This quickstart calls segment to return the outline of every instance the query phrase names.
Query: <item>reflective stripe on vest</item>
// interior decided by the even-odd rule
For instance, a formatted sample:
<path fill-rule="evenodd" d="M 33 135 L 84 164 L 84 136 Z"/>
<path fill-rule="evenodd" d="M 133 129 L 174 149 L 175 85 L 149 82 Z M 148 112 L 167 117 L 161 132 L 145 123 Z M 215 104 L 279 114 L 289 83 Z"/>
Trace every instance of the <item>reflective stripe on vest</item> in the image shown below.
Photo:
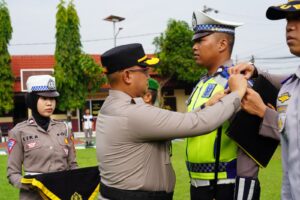
<path fill-rule="evenodd" d="M 187 169 L 192 172 L 198 172 L 202 173 L 213 172 L 215 171 L 215 163 L 194 163 L 186 162 Z M 229 163 L 225 162 L 220 162 L 219 164 L 218 171 L 221 172 L 226 172 L 226 165 Z"/>
<path fill-rule="evenodd" d="M 201 179 L 206 180 L 214 180 L 215 150 L 215 142 L 217 131 L 216 129 L 210 133 L 205 135 L 195 137 L 187 138 L 186 141 L 186 164 L 191 178 Z M 216 93 L 220 91 L 224 91 L 224 87 L 226 87 L 227 83 L 227 79 L 221 76 L 220 74 L 215 77 L 206 79 L 200 81 L 197 85 L 195 90 L 190 98 L 190 101 L 188 107 L 188 111 L 190 112 L 199 107 L 206 102 Z M 237 151 L 237 146 L 225 133 L 228 127 L 228 122 L 226 122 L 221 126 L 223 127 L 222 131 L 221 144 L 220 161 L 218 177 L 222 179 L 227 178 L 234 178 L 236 173 L 236 168 L 231 166 L 232 167 L 225 167 L 229 165 L 228 164 L 236 161 Z"/>

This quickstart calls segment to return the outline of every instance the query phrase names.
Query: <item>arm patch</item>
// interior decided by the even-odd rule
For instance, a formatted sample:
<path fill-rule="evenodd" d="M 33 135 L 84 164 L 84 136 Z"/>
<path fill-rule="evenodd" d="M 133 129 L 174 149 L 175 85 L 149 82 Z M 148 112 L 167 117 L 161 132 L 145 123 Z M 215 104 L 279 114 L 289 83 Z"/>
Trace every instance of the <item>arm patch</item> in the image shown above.
<path fill-rule="evenodd" d="M 10 138 L 7 144 L 8 151 L 9 155 L 10 153 L 17 142 L 15 141 L 17 140 L 11 139 Z"/>

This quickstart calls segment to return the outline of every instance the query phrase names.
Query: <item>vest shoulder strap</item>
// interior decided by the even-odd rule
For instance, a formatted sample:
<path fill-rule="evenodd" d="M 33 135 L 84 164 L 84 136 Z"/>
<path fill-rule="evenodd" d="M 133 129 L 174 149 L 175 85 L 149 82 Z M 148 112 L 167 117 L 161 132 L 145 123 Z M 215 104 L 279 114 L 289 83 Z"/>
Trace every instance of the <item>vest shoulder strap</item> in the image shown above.
<path fill-rule="evenodd" d="M 213 78 L 216 83 L 224 87 L 225 90 L 228 86 L 228 81 L 229 75 L 228 77 L 224 77 L 221 73 L 217 73 Z"/>

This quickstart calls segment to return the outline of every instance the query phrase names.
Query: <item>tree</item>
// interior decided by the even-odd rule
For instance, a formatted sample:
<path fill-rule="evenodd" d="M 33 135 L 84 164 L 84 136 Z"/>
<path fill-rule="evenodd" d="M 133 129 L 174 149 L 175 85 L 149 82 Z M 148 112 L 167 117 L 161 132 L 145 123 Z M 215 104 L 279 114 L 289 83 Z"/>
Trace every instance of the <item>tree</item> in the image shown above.
<path fill-rule="evenodd" d="M 156 69 L 159 75 L 162 76 L 162 81 L 160 82 L 161 88 L 172 78 L 186 82 L 194 82 L 199 79 L 200 76 L 206 72 L 201 67 L 197 66 L 193 58 L 193 54 L 192 47 L 193 43 L 192 41 L 193 31 L 189 27 L 187 23 L 183 21 L 177 21 L 173 19 L 170 19 L 167 25 L 166 31 L 159 36 L 155 38 L 153 43 L 156 48 L 156 53 L 160 60 L 160 62 L 157 66 Z"/>
<path fill-rule="evenodd" d="M 101 84 L 105 83 L 102 73 L 102 68 L 98 65 L 95 62 L 92 58 L 84 54 L 81 49 L 82 45 L 80 39 L 79 27 L 80 25 L 79 19 L 74 5 L 72 0 L 68 4 L 67 8 L 64 6 L 65 2 L 61 0 L 58 6 L 58 10 L 56 16 L 56 41 L 55 58 L 56 62 L 55 67 L 55 76 L 57 84 L 57 88 L 60 93 L 59 102 L 58 106 L 60 110 L 65 110 L 69 111 L 77 108 L 81 108 L 85 105 L 85 101 L 89 92 L 93 92 L 100 88 Z"/>
<path fill-rule="evenodd" d="M 10 18 L 9 11 L 5 2 L 1 0 L 0 5 L 0 75 L 1 79 L 0 84 L 0 115 L 4 114 L 2 113 L 7 113 L 13 109 L 14 105 L 13 99 L 14 95 L 13 90 L 14 79 L 10 65 L 11 61 L 10 55 L 8 51 L 8 44 L 12 37 L 12 31 L 13 31 Z"/>
<path fill-rule="evenodd" d="M 104 72 L 103 68 L 96 63 L 95 62 L 92 57 L 86 54 L 82 54 L 80 58 L 80 65 L 84 76 L 80 77 L 82 78 L 82 82 L 84 85 L 86 89 L 85 91 L 88 92 L 84 95 L 86 95 L 89 93 L 93 93 L 99 90 L 100 86 L 107 82 L 106 76 L 104 76 L 103 72 Z"/>

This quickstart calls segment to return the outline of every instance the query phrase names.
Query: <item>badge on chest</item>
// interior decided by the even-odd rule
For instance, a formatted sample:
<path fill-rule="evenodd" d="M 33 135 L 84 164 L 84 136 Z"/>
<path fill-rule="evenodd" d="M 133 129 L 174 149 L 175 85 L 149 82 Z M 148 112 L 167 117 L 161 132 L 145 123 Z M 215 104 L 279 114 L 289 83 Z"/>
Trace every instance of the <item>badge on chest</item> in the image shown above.
<path fill-rule="evenodd" d="M 290 96 L 289 92 L 286 92 L 282 94 L 278 97 L 278 101 L 282 104 L 283 104 L 290 99 L 291 95 Z"/>
<path fill-rule="evenodd" d="M 213 92 L 217 85 L 218 84 L 214 84 L 210 83 L 210 85 L 209 83 L 205 90 L 202 96 L 202 98 L 210 98 Z"/>
<path fill-rule="evenodd" d="M 289 99 L 290 101 L 291 96 L 289 92 L 285 92 L 280 94 L 279 95 L 277 99 L 277 111 L 279 115 L 278 116 L 278 126 L 279 132 L 283 132 L 285 126 L 286 118 L 286 113 L 288 105 Z"/>

